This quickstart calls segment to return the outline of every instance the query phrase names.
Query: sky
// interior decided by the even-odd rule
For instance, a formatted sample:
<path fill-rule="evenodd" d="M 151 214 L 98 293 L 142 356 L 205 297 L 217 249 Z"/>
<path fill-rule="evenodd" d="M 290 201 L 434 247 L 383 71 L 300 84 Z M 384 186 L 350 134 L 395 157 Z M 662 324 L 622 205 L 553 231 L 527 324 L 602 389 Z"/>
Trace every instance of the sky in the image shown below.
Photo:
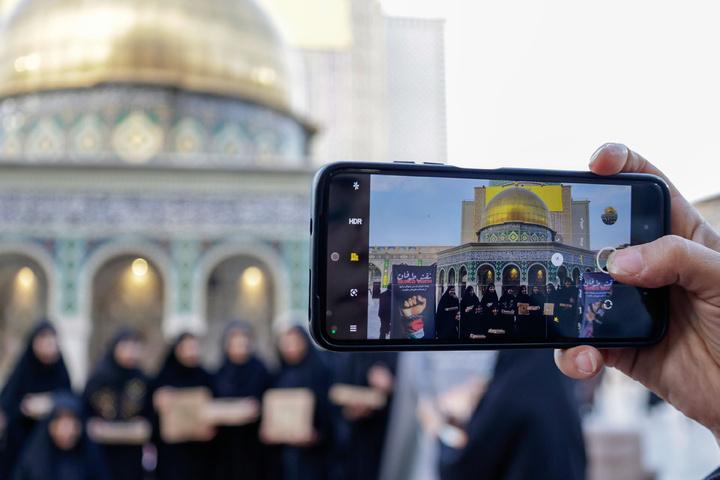
<path fill-rule="evenodd" d="M 487 186 L 487 181 L 460 179 L 413 177 L 374 176 L 371 184 L 369 242 L 370 246 L 453 246 L 461 244 L 461 201 L 474 199 L 474 187 Z M 625 186 L 593 185 L 572 185 L 573 200 L 590 200 L 590 248 L 596 250 L 606 247 L 616 247 L 630 242 L 630 188 Z M 613 206 L 618 211 L 618 218 L 614 225 L 606 225 L 602 222 L 601 215 L 607 206 Z"/>
<path fill-rule="evenodd" d="M 720 172 L 716 141 L 720 135 L 720 33 L 717 22 L 720 17 L 720 2 L 692 0 L 681 2 L 634 0 L 581 1 L 577 0 L 515 1 L 417 0 L 379 0 L 388 15 L 446 19 L 446 73 L 448 129 L 448 164 L 477 167 L 500 164 L 509 167 L 586 170 L 589 158 L 599 145 L 610 141 L 624 143 L 659 167 L 688 199 L 694 201 L 719 194 L 720 187 L 714 175 L 708 175 L 709 167 Z"/>

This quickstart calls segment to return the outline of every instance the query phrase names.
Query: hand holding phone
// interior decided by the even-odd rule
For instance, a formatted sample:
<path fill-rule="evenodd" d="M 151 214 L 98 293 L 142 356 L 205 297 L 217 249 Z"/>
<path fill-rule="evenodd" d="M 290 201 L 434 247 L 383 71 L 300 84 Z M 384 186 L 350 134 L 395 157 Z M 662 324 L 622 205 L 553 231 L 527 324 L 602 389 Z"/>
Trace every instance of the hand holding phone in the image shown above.
<path fill-rule="evenodd" d="M 589 173 L 530 170 L 470 170 L 447 166 L 343 163 L 326 166 L 316 177 L 312 226 L 311 313 L 313 338 L 324 347 L 334 349 L 358 349 L 497 348 L 507 346 L 569 346 L 587 342 L 600 346 L 649 345 L 662 339 L 667 321 L 667 292 L 660 289 L 641 289 L 616 282 L 604 269 L 608 253 L 654 240 L 669 232 L 669 191 L 662 179 L 647 175 L 623 175 L 603 178 Z M 603 305 L 604 315 L 586 315 L 597 302 Z"/>
<path fill-rule="evenodd" d="M 672 196 L 672 234 L 647 244 L 635 246 L 617 252 L 611 257 L 608 268 L 613 277 L 626 284 L 646 288 L 670 285 L 669 294 L 671 304 L 670 325 L 666 337 L 657 345 L 645 349 L 626 348 L 599 350 L 590 344 L 556 352 L 556 362 L 565 374 L 574 378 L 585 379 L 598 375 L 604 365 L 616 368 L 647 387 L 687 416 L 702 423 L 720 440 L 720 411 L 717 405 L 717 399 L 720 392 L 720 299 L 720 236 L 667 179 Z M 603 175 L 612 175 L 621 172 L 648 173 L 664 177 L 662 173 L 640 155 L 619 144 L 606 144 L 596 151 L 590 165 L 592 172 Z"/>

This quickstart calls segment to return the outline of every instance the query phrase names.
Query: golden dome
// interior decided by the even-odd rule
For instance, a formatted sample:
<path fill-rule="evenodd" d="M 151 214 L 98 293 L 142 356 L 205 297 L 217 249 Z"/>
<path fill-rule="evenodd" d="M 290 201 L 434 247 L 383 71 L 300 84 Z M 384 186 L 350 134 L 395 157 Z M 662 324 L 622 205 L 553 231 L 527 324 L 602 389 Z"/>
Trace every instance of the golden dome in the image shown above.
<path fill-rule="evenodd" d="M 504 190 L 491 199 L 486 206 L 483 212 L 481 226 L 483 228 L 509 222 L 519 222 L 544 226 L 549 228 L 549 209 L 539 196 L 527 189 L 520 187 L 515 187 Z"/>
<path fill-rule="evenodd" d="M 0 26 L 0 97 L 45 90 L 89 87 L 102 83 L 133 83 L 169 86 L 192 91 L 243 98 L 285 111 L 290 111 L 290 82 L 286 48 L 268 17 L 253 0 L 24 0 Z"/>

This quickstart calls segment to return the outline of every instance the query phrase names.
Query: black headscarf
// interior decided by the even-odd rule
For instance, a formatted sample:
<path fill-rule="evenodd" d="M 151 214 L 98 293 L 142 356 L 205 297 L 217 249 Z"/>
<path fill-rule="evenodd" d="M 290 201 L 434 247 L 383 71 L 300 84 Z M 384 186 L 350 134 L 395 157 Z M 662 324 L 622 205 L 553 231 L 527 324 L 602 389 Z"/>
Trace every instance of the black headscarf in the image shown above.
<path fill-rule="evenodd" d="M 313 423 L 319 437 L 318 443 L 309 448 L 301 448 L 289 445 L 283 445 L 280 457 L 284 478 L 301 478 L 305 480 L 323 480 L 327 478 L 328 468 L 327 448 L 332 444 L 332 427 L 328 394 L 330 383 L 330 370 L 314 347 L 307 332 L 301 326 L 293 326 L 289 330 L 298 333 L 307 344 L 306 355 L 297 364 L 288 364 L 280 354 L 281 369 L 275 384 L 275 388 L 308 388 L 313 392 L 315 399 L 315 405 Z"/>
<path fill-rule="evenodd" d="M 217 436 L 213 442 L 215 457 L 213 466 L 215 473 L 213 478 L 217 480 L 234 480 L 241 478 L 248 480 L 260 480 L 264 478 L 268 462 L 268 448 L 260 442 L 258 437 L 259 421 L 240 426 L 219 427 Z M 264 365 L 258 358 L 251 354 L 247 361 L 241 364 L 234 363 L 227 354 L 226 345 L 227 340 L 234 332 L 241 331 L 250 339 L 254 337 L 252 328 L 247 322 L 237 320 L 228 322 L 222 334 L 220 348 L 224 355 L 223 364 L 214 376 L 215 393 L 219 397 L 232 397 L 236 398 L 253 397 L 260 401 L 264 393 L 272 384 L 273 378 Z"/>
<path fill-rule="evenodd" d="M 88 438 L 84 427 L 79 439 L 75 446 L 69 450 L 63 450 L 57 447 L 49 433 L 49 427 L 52 420 L 64 413 L 69 413 L 76 417 L 79 421 L 83 422 L 81 402 L 76 396 L 66 391 L 58 391 L 53 397 L 54 405 L 51 414 L 35 428 L 22 454 L 19 459 L 12 478 L 26 480 L 111 480 L 103 456 L 99 448 Z"/>
<path fill-rule="evenodd" d="M 468 442 L 464 449 L 456 450 L 443 445 L 441 456 L 441 478 L 457 480 L 491 480 L 552 479 L 579 480 L 585 478 L 586 457 L 577 403 L 571 389 L 572 381 L 560 373 L 554 362 L 552 352 L 548 350 L 504 350 L 499 353 L 493 377 L 467 426 Z"/>
<path fill-rule="evenodd" d="M 453 297 L 449 293 L 453 286 L 449 286 L 441 297 L 438 304 L 436 318 L 436 336 L 440 339 L 458 339 L 457 323 L 455 319 L 460 307 L 460 303 L 457 296 Z"/>
<path fill-rule="evenodd" d="M 482 307 L 483 312 L 488 312 L 492 308 L 487 306 L 489 305 L 487 304 L 498 303 L 498 297 L 497 292 L 495 288 L 495 283 L 489 283 L 485 289 L 480 303 Z M 491 285 L 493 287 L 493 291 L 491 293 L 490 289 Z"/>
<path fill-rule="evenodd" d="M 466 308 L 470 306 L 475 307 L 479 305 L 480 301 L 476 294 L 475 294 L 473 286 L 468 286 L 463 294 L 462 299 L 460 304 L 461 310 L 461 315 L 471 314 L 476 313 L 472 310 L 465 312 Z M 472 293 L 468 292 L 472 289 Z"/>
<path fill-rule="evenodd" d="M 199 366 L 189 367 L 181 363 L 176 356 L 176 350 L 180 343 L 187 338 L 197 338 L 194 334 L 186 332 L 179 335 L 176 340 L 171 346 L 164 363 L 153 384 L 155 389 L 165 386 L 180 388 L 184 388 L 204 386 L 212 390 L 212 380 L 210 375 L 203 367 Z"/>
<path fill-rule="evenodd" d="M 131 327 L 127 326 L 119 329 L 113 337 L 108 346 L 108 350 L 88 380 L 83 397 L 88 415 L 98 416 L 107 421 L 113 421 L 128 420 L 140 414 L 147 414 L 146 410 L 148 390 L 148 378 L 140 368 L 126 368 L 118 364 L 115 358 L 115 349 L 122 342 L 130 340 L 135 341 L 142 341 L 139 331 Z"/>
<path fill-rule="evenodd" d="M 0 442 L 5 443 L 5 448 L 0 450 L 0 478 L 8 478 L 24 444 L 38 421 L 21 414 L 21 404 L 25 396 L 29 394 L 48 393 L 61 389 L 70 390 L 71 386 L 70 377 L 61 355 L 55 363 L 45 364 L 38 359 L 33 350 L 33 344 L 36 338 L 42 333 L 48 331 L 57 332 L 48 320 L 44 319 L 33 328 L 28 339 L 26 348 L 15 367 L 0 395 L 0 406 L 6 417 L 7 424 L 4 440 L 0 435 Z"/>
<path fill-rule="evenodd" d="M 20 405 L 25 395 L 35 393 L 45 393 L 60 389 L 70 390 L 71 386 L 69 375 L 61 354 L 56 362 L 48 365 L 38 359 L 33 350 L 33 343 L 40 334 L 46 331 L 51 331 L 56 334 L 56 330 L 48 320 L 43 320 L 34 327 L 28 339 L 26 348 L 0 395 L 0 406 L 11 423 L 20 414 Z"/>
<path fill-rule="evenodd" d="M 265 366 L 255 355 L 251 355 L 245 363 L 239 364 L 232 362 L 228 356 L 225 345 L 228 338 L 234 331 L 241 331 L 252 341 L 254 336 L 252 328 L 248 323 L 240 320 L 233 320 L 226 325 L 222 335 L 220 347 L 223 353 L 223 363 L 215 375 L 214 380 L 215 393 L 219 397 L 253 397 L 259 400 L 272 383 L 272 377 Z"/>

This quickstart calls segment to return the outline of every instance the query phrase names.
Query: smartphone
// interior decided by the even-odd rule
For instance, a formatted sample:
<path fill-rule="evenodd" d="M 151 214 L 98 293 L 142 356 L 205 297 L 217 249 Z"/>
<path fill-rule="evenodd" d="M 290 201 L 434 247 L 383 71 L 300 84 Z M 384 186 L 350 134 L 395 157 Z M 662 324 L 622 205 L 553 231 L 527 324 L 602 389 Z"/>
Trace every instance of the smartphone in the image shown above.
<path fill-rule="evenodd" d="M 323 167 L 314 179 L 310 287 L 311 334 L 320 346 L 333 350 L 491 349 L 517 347 L 567 347 L 586 343 L 602 348 L 652 345 L 663 338 L 668 324 L 668 288 L 646 289 L 620 284 L 607 273 L 605 262 L 612 251 L 654 240 L 670 232 L 670 195 L 666 183 L 658 177 L 642 174 L 622 174 L 604 177 L 585 172 L 514 169 L 479 170 L 442 165 L 355 163 L 336 163 Z"/>

